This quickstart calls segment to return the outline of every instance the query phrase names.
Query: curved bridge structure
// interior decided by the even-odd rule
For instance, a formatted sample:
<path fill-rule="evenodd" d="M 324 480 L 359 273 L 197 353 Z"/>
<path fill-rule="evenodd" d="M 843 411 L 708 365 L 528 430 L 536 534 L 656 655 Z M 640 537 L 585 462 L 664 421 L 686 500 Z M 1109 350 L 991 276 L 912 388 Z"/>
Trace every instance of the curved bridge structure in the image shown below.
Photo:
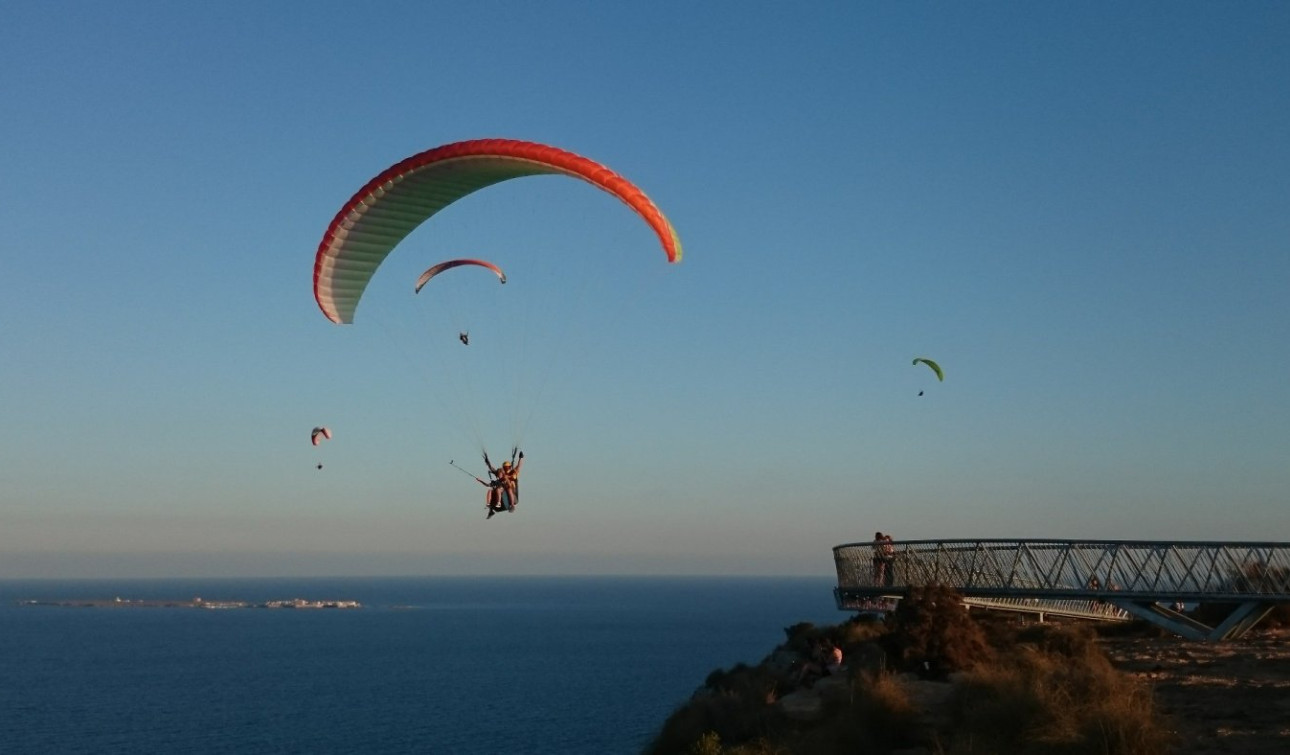
<path fill-rule="evenodd" d="M 910 588 L 933 584 L 947 585 L 960 592 L 968 605 L 1097 620 L 1144 619 L 1189 639 L 1218 640 L 1240 638 L 1279 604 L 1290 603 L 1290 542 L 1244 542 L 1238 543 L 1099 540 L 903 540 L 884 545 L 869 542 L 840 545 L 833 549 L 838 581 L 835 597 L 839 610 L 868 610 L 909 594 Z M 1234 605 L 1232 612 L 1218 626 L 1209 626 L 1178 610 L 1184 605 L 1200 603 Z"/>

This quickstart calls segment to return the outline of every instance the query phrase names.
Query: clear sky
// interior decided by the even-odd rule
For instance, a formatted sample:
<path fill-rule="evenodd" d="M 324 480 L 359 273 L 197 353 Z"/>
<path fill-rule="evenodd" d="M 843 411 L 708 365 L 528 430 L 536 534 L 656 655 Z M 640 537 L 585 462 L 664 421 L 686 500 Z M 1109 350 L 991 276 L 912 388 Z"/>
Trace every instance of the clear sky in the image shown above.
<path fill-rule="evenodd" d="M 1290 138 L 1290 5 L 1283 3 L 593 3 L 81 3 L 11 3 L 0 47 L 0 577 L 549 573 L 829 574 L 832 546 L 891 531 L 897 539 L 1009 537 L 1290 540 Z M 311 297 L 313 254 L 332 215 L 368 179 L 409 154 L 481 136 L 526 139 L 564 147 L 611 166 L 647 191 L 678 229 L 686 259 L 669 267 L 650 229 L 615 199 L 568 177 L 527 177 L 468 196 L 413 233 L 377 273 L 351 326 L 328 323 Z M 512 441 L 498 417 L 513 410 L 529 416 L 521 510 L 485 523 L 481 488 L 447 462 L 481 473 L 473 427 L 500 457 Z M 429 264 L 455 256 L 487 256 L 509 271 L 507 288 L 461 273 L 427 298 L 412 297 L 412 281 Z M 938 384 L 915 356 L 938 359 L 947 376 Z M 316 450 L 307 435 L 322 423 L 336 436 Z M 518 400 L 495 386 L 506 375 L 529 393 Z M 454 342 L 457 327 L 472 328 L 472 352 Z"/>

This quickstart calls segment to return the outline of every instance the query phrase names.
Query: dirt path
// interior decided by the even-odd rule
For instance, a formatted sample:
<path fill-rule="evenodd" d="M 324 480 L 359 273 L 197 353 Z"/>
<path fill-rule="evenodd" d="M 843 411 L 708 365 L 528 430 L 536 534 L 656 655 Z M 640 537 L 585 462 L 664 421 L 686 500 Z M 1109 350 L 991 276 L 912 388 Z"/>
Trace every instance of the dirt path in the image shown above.
<path fill-rule="evenodd" d="M 1285 755 L 1290 752 L 1290 633 L 1283 629 L 1228 643 L 1204 643 L 1170 639 L 1105 639 L 1101 643 L 1114 664 L 1152 686 L 1159 709 L 1171 719 L 1179 740 L 1176 752 L 1186 755 Z"/>

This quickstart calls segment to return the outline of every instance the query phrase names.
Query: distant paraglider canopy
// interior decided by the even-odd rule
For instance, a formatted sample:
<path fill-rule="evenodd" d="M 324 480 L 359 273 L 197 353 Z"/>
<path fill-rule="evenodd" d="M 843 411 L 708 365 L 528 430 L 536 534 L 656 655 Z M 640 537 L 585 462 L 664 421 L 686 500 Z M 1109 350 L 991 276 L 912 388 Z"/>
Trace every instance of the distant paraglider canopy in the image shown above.
<path fill-rule="evenodd" d="M 311 444 L 316 447 L 320 445 L 325 440 L 330 440 L 332 437 L 332 432 L 328 427 L 322 426 L 316 426 L 311 432 Z M 319 470 L 323 469 L 323 463 L 317 463 L 315 467 Z"/>
<path fill-rule="evenodd" d="M 543 144 L 505 139 L 482 139 L 449 144 L 414 155 L 380 173 L 355 194 L 332 219 L 318 248 L 314 268 L 314 294 L 319 307 L 328 319 L 339 324 L 352 323 L 355 309 L 378 266 L 409 233 L 450 204 L 478 190 L 509 179 L 542 174 L 564 175 L 583 180 L 620 199 L 639 215 L 657 235 L 669 262 L 678 262 L 683 254 L 679 238 L 667 219 L 643 191 L 607 167 L 579 155 Z"/>
<path fill-rule="evenodd" d="M 430 279 L 447 270 L 462 266 L 478 266 L 490 270 L 498 277 L 501 284 L 507 283 L 506 274 L 495 264 L 480 259 L 457 259 L 443 262 L 435 265 L 426 270 L 418 279 L 415 288 L 415 293 L 419 293 Z"/>
<path fill-rule="evenodd" d="M 939 381 L 944 381 L 944 373 L 940 366 L 934 361 L 924 358 L 914 358 L 912 364 L 915 366 L 922 363 L 928 366 L 936 375 Z"/>

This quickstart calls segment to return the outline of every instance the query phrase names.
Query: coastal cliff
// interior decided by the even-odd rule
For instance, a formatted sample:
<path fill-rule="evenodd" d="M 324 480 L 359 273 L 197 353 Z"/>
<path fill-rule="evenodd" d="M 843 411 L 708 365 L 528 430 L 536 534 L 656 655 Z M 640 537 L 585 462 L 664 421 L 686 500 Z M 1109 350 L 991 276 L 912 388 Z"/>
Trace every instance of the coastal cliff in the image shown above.
<path fill-rule="evenodd" d="M 1072 755 L 1221 755 L 1278 755 L 1290 751 L 1290 608 L 1280 607 L 1263 628 L 1236 642 L 1184 641 L 1147 625 L 1025 624 L 1004 615 L 966 612 L 950 590 L 931 588 L 912 596 L 885 622 L 860 617 L 838 626 L 796 625 L 785 629 L 786 640 L 758 664 L 713 672 L 687 702 L 672 714 L 646 751 L 652 755 L 767 755 L 783 753 L 814 755 L 861 752 L 924 755 L 983 753 L 1066 753 Z M 813 649 L 831 643 L 841 648 L 845 660 L 838 672 L 819 676 L 810 667 Z"/>
<path fill-rule="evenodd" d="M 687 702 L 671 715 L 647 750 L 650 755 L 769 755 L 774 752 L 814 754 L 868 752 L 919 755 L 962 752 L 1163 754 L 1174 740 L 1145 683 L 1116 669 L 1099 648 L 1094 630 L 1082 625 L 1020 625 L 1014 619 L 972 618 L 953 593 L 943 588 L 929 588 L 909 598 L 886 622 L 859 618 L 838 626 L 796 625 L 785 629 L 786 640 L 758 664 L 713 672 Z M 843 652 L 843 665 L 823 674 L 815 661 L 821 649 L 837 646 Z"/>

